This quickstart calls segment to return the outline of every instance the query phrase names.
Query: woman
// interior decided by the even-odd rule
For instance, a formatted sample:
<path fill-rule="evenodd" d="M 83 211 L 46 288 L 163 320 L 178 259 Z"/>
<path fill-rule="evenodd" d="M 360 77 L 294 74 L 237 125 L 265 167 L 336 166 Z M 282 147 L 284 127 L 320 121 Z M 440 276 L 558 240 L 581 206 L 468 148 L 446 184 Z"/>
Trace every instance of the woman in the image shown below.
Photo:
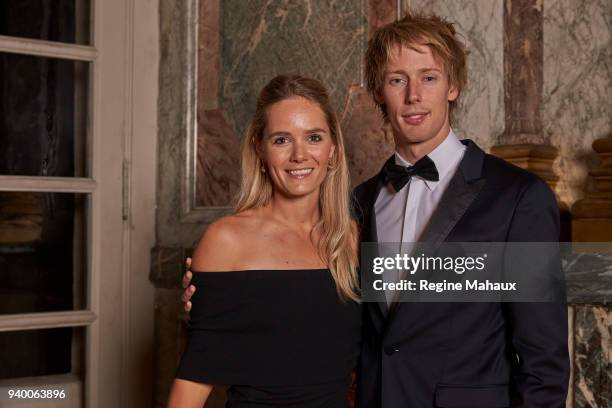
<path fill-rule="evenodd" d="M 198 288 L 192 299 L 190 338 L 170 394 L 169 407 L 202 407 L 215 384 L 228 384 L 228 407 L 286 406 L 297 407 L 347 407 L 347 389 L 359 349 L 361 316 L 358 301 L 357 254 L 357 230 L 350 217 L 348 171 L 340 128 L 325 89 L 318 81 L 298 76 L 279 76 L 270 81 L 262 90 L 242 149 L 242 182 L 237 206 L 233 215 L 221 219 L 209 226 L 194 252 L 192 266 L 194 273 L 192 283 Z"/>

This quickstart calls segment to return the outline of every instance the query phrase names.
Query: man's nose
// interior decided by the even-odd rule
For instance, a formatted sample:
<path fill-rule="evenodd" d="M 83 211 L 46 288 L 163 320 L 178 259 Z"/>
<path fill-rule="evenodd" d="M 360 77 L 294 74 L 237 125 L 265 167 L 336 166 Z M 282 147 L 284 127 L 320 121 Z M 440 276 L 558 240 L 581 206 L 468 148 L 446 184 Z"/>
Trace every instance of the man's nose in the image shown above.
<path fill-rule="evenodd" d="M 406 96 L 405 94 L 406 103 L 411 104 L 417 103 L 421 101 L 421 89 L 419 85 L 416 81 L 411 81 L 407 87 L 406 90 Z"/>

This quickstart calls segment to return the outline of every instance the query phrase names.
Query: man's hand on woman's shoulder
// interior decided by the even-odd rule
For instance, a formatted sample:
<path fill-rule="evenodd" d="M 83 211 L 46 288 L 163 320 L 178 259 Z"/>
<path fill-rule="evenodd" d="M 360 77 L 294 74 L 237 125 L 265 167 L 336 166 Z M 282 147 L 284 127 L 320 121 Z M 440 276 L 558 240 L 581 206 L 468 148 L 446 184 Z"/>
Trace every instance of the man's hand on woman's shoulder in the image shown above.
<path fill-rule="evenodd" d="M 186 264 L 186 271 L 182 278 L 182 284 L 184 291 L 182 297 L 182 301 L 184 309 L 188 313 L 191 309 L 192 305 L 190 300 L 196 290 L 195 286 L 189 284 L 191 283 L 192 277 L 191 265 L 192 261 L 191 257 L 188 257 L 185 262 Z"/>

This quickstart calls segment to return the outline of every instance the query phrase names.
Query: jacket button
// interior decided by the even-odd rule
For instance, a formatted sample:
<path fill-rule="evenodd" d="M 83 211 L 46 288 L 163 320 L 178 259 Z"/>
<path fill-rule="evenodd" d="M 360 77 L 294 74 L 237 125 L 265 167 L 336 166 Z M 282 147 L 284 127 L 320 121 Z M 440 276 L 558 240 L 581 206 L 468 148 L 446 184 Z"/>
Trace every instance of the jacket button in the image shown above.
<path fill-rule="evenodd" d="M 386 346 L 385 345 L 384 350 L 387 355 L 391 355 L 397 352 L 399 352 L 399 347 L 395 346 Z"/>

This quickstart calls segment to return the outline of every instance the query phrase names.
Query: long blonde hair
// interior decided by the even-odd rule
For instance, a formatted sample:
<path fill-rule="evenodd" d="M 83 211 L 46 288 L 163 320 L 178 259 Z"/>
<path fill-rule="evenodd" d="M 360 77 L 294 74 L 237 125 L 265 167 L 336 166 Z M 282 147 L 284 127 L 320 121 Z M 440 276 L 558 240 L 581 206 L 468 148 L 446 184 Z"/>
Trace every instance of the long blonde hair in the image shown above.
<path fill-rule="evenodd" d="M 321 217 L 313 229 L 321 233 L 318 248 L 319 254 L 327 264 L 334 279 L 339 296 L 345 300 L 359 301 L 357 269 L 357 233 L 352 226 L 350 211 L 349 188 L 350 190 L 349 174 L 342 135 L 338 120 L 332 108 L 325 88 L 318 80 L 297 76 L 281 76 L 274 77 L 262 90 L 258 98 L 254 115 L 242 144 L 242 170 L 241 183 L 235 213 L 264 206 L 270 202 L 273 194 L 273 185 L 267 173 L 263 173 L 261 169 L 264 164 L 257 153 L 257 148 L 262 141 L 267 117 L 267 110 L 271 105 L 292 97 L 302 97 L 317 104 L 325 114 L 335 148 L 331 163 L 320 189 L 319 205 Z"/>

